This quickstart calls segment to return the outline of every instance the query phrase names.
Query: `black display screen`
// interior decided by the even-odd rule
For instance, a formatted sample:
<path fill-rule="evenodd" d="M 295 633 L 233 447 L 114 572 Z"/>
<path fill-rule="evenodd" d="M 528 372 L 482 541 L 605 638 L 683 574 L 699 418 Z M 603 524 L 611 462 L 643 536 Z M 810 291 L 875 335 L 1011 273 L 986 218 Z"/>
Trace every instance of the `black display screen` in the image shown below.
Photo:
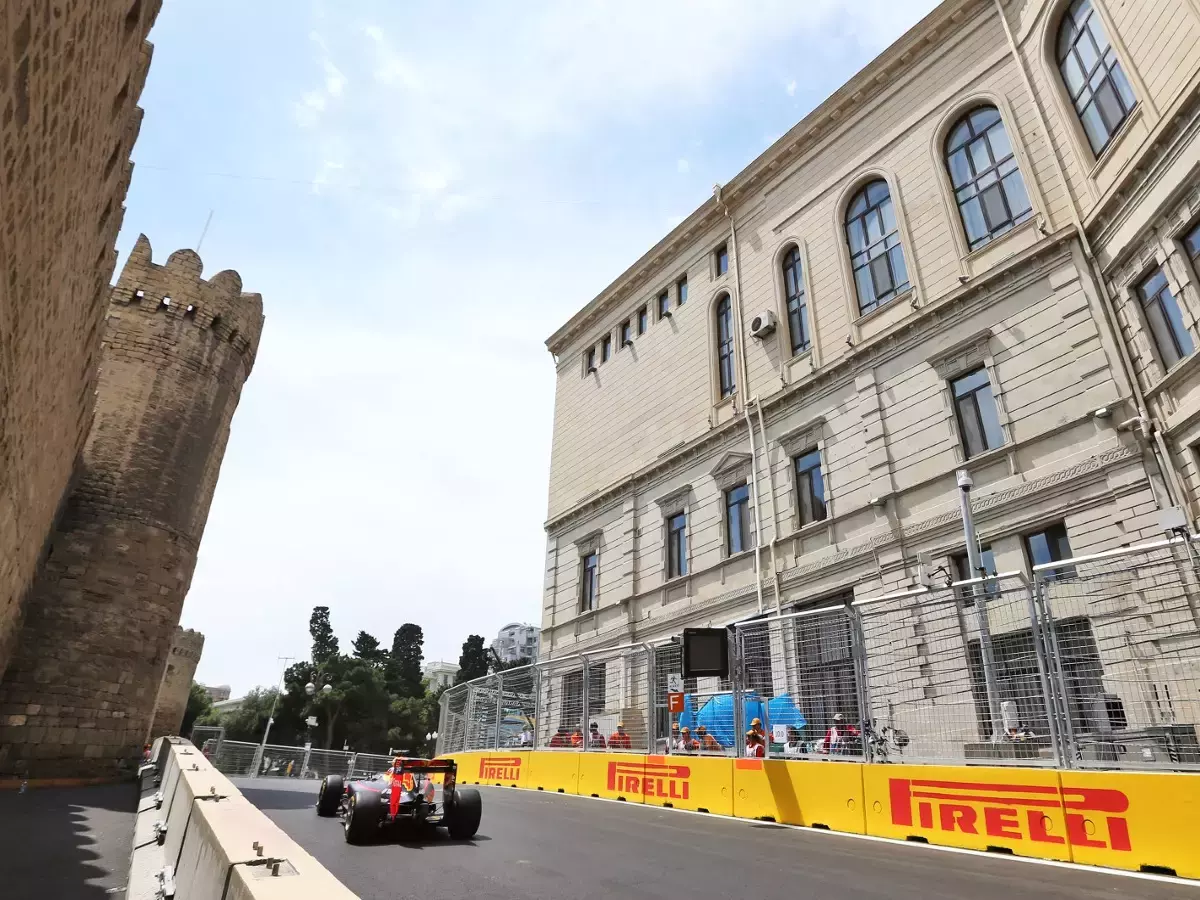
<path fill-rule="evenodd" d="M 683 677 L 711 677 L 728 678 L 728 632 L 722 628 L 714 628 L 704 629 L 684 629 L 683 638 Z"/>

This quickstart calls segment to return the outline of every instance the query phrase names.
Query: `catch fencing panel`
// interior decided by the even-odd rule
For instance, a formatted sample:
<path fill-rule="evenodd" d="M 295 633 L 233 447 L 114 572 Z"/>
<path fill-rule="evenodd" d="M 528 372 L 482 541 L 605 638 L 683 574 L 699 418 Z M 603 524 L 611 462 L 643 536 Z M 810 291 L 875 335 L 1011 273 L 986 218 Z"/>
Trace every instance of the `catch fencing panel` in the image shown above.
<path fill-rule="evenodd" d="M 736 628 L 736 658 L 741 662 L 737 677 L 740 710 L 729 700 L 725 729 L 736 727 L 744 733 L 736 737 L 735 746 L 741 756 L 758 719 L 767 744 L 766 755 L 793 758 L 863 758 L 860 723 L 862 704 L 858 634 L 849 605 L 834 605 L 740 623 Z"/>
<path fill-rule="evenodd" d="M 654 687 L 650 705 L 650 719 L 652 727 L 651 745 L 655 753 L 688 753 L 704 755 L 734 755 L 739 744 L 733 710 L 733 681 L 729 679 L 690 677 L 683 680 L 683 710 L 673 714 L 669 708 L 668 687 L 672 676 L 683 676 L 682 644 L 678 641 L 670 641 L 652 648 Z"/>
<path fill-rule="evenodd" d="M 866 710 L 862 726 L 867 754 L 873 762 L 1012 765 L 1054 765 L 1057 756 L 1054 724 L 1048 703 L 1046 661 L 1035 624 L 1030 584 L 1020 573 L 956 582 L 942 587 L 920 588 L 853 603 L 863 648 Z"/>
<path fill-rule="evenodd" d="M 469 683 L 469 693 L 467 707 L 466 736 L 465 750 L 475 750 L 492 749 L 496 747 L 498 715 L 501 709 L 499 693 L 501 681 L 497 676 L 493 675 Z"/>
<path fill-rule="evenodd" d="M 1200 770 L 1200 750 L 1196 728 L 1200 715 L 1200 581 L 1194 537 L 1177 539 L 1037 567 L 1034 574 L 1043 635 L 1052 646 L 1052 684 L 1071 766 L 1083 768 Z"/>
<path fill-rule="evenodd" d="M 533 747 L 537 721 L 537 669 L 532 665 L 502 671 L 498 676 L 500 684 L 500 712 L 497 734 L 498 748 L 529 749 Z"/>
<path fill-rule="evenodd" d="M 459 684 L 447 688 L 443 694 L 440 702 L 442 709 L 437 745 L 438 754 L 461 752 L 466 749 L 467 720 L 467 708 L 470 691 L 470 684 Z"/>

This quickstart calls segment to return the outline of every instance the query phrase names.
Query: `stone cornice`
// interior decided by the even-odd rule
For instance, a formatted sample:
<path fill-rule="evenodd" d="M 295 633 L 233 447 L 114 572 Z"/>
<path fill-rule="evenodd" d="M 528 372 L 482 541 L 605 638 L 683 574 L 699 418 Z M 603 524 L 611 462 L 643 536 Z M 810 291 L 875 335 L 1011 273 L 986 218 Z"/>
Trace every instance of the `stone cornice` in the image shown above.
<path fill-rule="evenodd" d="M 917 347 L 943 328 L 947 319 L 965 316 L 1020 290 L 1048 274 L 1056 264 L 1070 257 L 1069 243 L 1075 235 L 1074 227 L 1065 228 L 1014 256 L 995 269 L 927 305 L 885 333 L 862 344 L 801 381 L 785 387 L 762 401 L 764 416 L 770 425 L 793 410 L 796 401 L 817 402 L 853 380 L 857 374 Z M 617 482 L 586 496 L 569 509 L 547 520 L 544 527 L 549 534 L 561 534 L 585 519 L 613 506 L 629 493 L 640 493 L 690 464 L 729 444 L 732 435 L 744 432 L 745 422 L 738 416 L 665 454 Z"/>
<path fill-rule="evenodd" d="M 892 88 L 910 69 L 929 57 L 929 50 L 970 19 L 972 7 L 984 6 L 983 0 L 944 0 L 940 5 L 868 64 L 722 187 L 725 204 L 731 208 L 765 187 L 766 183 L 785 174 L 786 170 L 827 138 L 830 133 L 845 126 L 871 99 Z M 546 346 L 556 356 L 581 332 L 592 328 L 599 316 L 608 314 L 612 306 L 629 300 L 628 292 L 650 278 L 656 269 L 706 232 L 717 227 L 725 217 L 716 199 L 708 199 L 547 339 Z"/>

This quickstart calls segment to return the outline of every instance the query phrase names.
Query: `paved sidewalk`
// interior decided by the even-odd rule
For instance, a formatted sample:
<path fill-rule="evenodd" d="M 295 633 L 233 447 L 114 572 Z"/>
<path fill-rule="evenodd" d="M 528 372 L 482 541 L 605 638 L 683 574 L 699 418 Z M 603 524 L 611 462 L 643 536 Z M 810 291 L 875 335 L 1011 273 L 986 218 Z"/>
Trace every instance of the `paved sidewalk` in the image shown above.
<path fill-rule="evenodd" d="M 124 887 L 129 867 L 138 792 L 134 782 L 121 784 L 66 788 L 62 787 L 30 788 L 24 794 L 16 790 L 0 790 L 0 895 L 6 900 L 110 900 L 124 897 Z"/>

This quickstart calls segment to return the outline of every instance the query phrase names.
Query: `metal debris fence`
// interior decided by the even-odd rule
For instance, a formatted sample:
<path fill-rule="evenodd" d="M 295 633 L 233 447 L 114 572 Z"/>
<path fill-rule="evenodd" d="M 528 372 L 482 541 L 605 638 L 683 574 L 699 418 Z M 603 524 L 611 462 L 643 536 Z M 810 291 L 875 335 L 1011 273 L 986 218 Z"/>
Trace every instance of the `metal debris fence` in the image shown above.
<path fill-rule="evenodd" d="M 632 644 L 548 660 L 452 687 L 443 693 L 437 752 L 508 749 L 746 755 L 745 733 L 759 720 L 770 757 L 856 760 L 869 763 L 972 764 L 1154 770 L 1200 770 L 1200 560 L 1193 535 L 1037 566 L 1031 575 L 1017 572 L 925 585 L 877 597 L 856 598 L 853 591 L 794 606 L 789 612 L 730 624 L 731 677 L 690 679 L 684 685 L 684 710 L 673 714 L 667 708 L 667 677 L 682 674 L 682 647 L 678 639 Z"/>
<path fill-rule="evenodd" d="M 230 777 L 287 777 L 317 779 L 334 774 L 349 778 L 375 775 L 387 769 L 392 763 L 393 756 L 268 744 L 260 749 L 260 744 L 224 739 L 223 729 L 199 726 L 192 731 L 191 742 L 203 751 L 217 770 Z"/>

